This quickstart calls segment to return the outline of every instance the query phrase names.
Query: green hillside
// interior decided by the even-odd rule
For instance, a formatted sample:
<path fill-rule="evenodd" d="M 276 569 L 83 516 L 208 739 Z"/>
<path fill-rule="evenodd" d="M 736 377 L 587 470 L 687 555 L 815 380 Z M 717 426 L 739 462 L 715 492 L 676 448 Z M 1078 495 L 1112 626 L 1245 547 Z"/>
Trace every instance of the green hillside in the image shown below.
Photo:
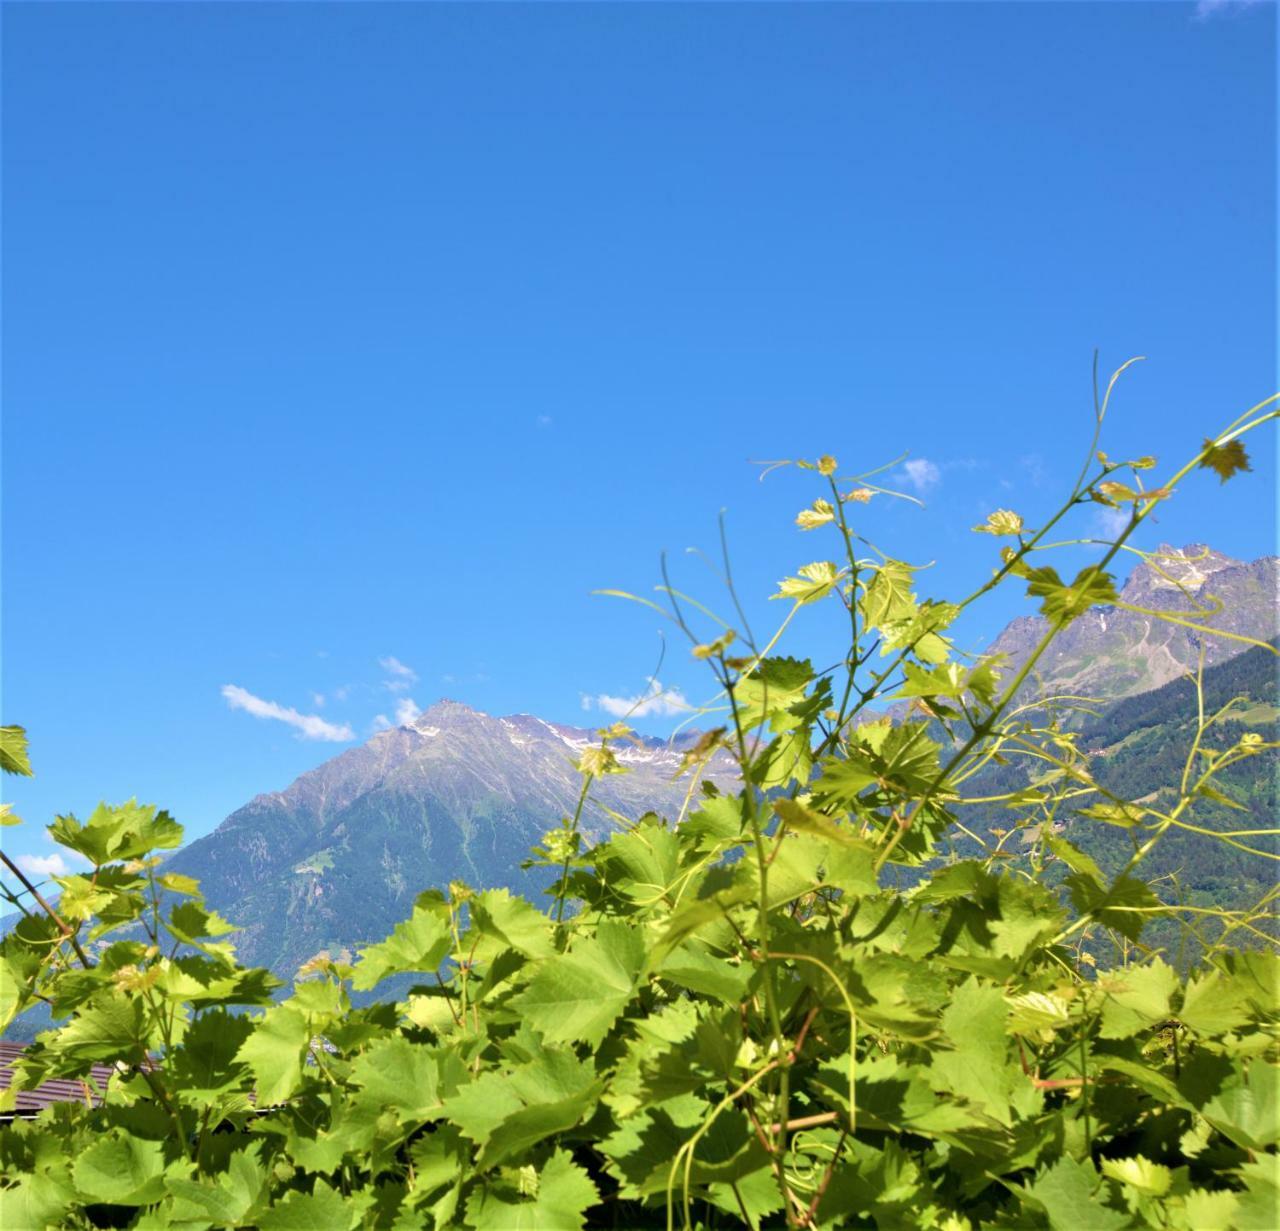
<path fill-rule="evenodd" d="M 1280 855 L 1280 843 L 1274 835 L 1221 836 L 1274 828 L 1280 802 L 1280 752 L 1266 748 L 1226 768 L 1215 778 L 1212 792 L 1199 796 L 1183 815 L 1186 822 L 1211 833 L 1173 826 L 1144 860 L 1144 869 L 1164 901 L 1204 908 L 1242 909 L 1259 901 L 1275 884 L 1276 861 L 1258 854 Z M 1196 681 L 1185 677 L 1150 692 L 1119 700 L 1082 722 L 1075 744 L 1092 758 L 1088 769 L 1098 786 L 1124 800 L 1159 802 L 1173 798 L 1196 736 L 1198 708 Z M 1202 749 L 1225 748 L 1252 734 L 1265 743 L 1276 742 L 1280 708 L 1275 655 L 1266 649 L 1253 648 L 1203 672 L 1201 690 L 1204 713 L 1221 715 L 1201 741 Z M 1083 795 L 1078 809 L 1057 816 L 1063 832 L 1111 875 L 1120 870 L 1138 845 L 1134 830 L 1082 814 L 1099 796 Z M 1012 758 L 1004 765 L 991 767 L 970 781 L 966 796 L 988 796 L 1025 787 L 1034 776 L 1023 759 Z M 986 834 L 1009 823 L 1005 811 L 989 805 L 961 810 L 962 821 L 973 829 L 975 814 Z M 1201 925 L 1210 936 L 1218 931 L 1211 919 Z M 1167 940 L 1173 933 L 1167 926 L 1161 936 Z"/>

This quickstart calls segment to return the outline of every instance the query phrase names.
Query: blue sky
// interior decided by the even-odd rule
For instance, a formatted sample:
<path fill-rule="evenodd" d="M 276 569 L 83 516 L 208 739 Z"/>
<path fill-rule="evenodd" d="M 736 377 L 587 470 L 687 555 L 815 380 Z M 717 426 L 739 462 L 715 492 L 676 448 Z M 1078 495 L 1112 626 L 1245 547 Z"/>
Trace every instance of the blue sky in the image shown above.
<path fill-rule="evenodd" d="M 1275 390 L 1275 9 L 1265 4 L 903 4 L 882 6 L 8 5 L 4 12 L 4 720 L 29 726 L 38 779 L 5 787 L 30 824 L 132 795 L 167 806 L 197 835 L 259 791 L 278 789 L 398 712 L 448 694 L 485 710 L 594 723 L 608 716 L 597 698 L 642 694 L 659 653 L 657 618 L 589 591 L 653 586 L 663 548 L 683 582 L 711 598 L 716 582 L 685 547 L 713 548 L 724 507 L 739 582 L 760 625 L 779 612 L 763 601 L 778 578 L 824 553 L 791 520 L 815 492 L 791 472 L 760 482 L 749 460 L 835 453 L 848 468 L 879 465 L 910 449 L 925 509 L 873 501 L 858 524 L 885 551 L 927 563 L 926 592 L 955 597 L 988 573 L 998 544 L 968 529 L 997 505 L 1043 516 L 1074 477 L 1090 428 L 1089 366 L 1095 345 L 1108 366 L 1145 354 L 1117 396 L 1107 447 L 1179 463 L 1212 431 Z M 1259 440 L 1252 473 L 1222 489 L 1208 474 L 1187 485 L 1143 543 L 1204 541 L 1249 559 L 1275 549 L 1273 445 Z M 977 649 L 1022 607 L 1010 592 L 962 626 L 963 643 Z M 699 700 L 707 681 L 674 643 L 661 682 Z M 51 850 L 32 828 L 5 831 L 6 849 L 41 857 Z M 797 652 L 835 646 L 817 618 L 797 631 Z"/>

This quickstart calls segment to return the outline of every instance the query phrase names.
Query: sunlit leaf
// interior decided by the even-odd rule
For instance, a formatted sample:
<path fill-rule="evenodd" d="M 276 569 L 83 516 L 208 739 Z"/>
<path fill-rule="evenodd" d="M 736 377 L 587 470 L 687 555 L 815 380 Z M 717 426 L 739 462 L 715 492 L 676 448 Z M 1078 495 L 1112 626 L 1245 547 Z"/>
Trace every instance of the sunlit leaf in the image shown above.
<path fill-rule="evenodd" d="M 1246 449 L 1242 441 L 1236 438 L 1222 445 L 1217 445 L 1212 439 L 1206 438 L 1202 449 L 1203 455 L 1199 463 L 1201 468 L 1208 468 L 1214 471 L 1224 483 L 1238 473 L 1252 470 Z"/>
<path fill-rule="evenodd" d="M 982 524 L 973 528 L 975 532 L 988 534 L 996 536 L 1016 536 L 1020 534 L 1023 528 L 1023 521 L 1020 515 L 1013 511 L 1005 509 L 998 509 L 987 515 L 986 521 Z"/>
<path fill-rule="evenodd" d="M 831 504 L 822 498 L 814 501 L 810 507 L 803 510 L 796 516 L 795 523 L 803 530 L 811 530 L 832 522 L 834 518 L 834 510 Z"/>
<path fill-rule="evenodd" d="M 31 777 L 33 773 L 29 757 L 27 733 L 23 727 L 15 725 L 0 726 L 0 770 L 6 773 Z"/>
<path fill-rule="evenodd" d="M 834 563 L 822 560 L 799 568 L 797 576 L 785 578 L 778 583 L 778 590 L 771 598 L 788 598 L 803 604 L 814 602 L 831 593 L 842 574 Z"/>

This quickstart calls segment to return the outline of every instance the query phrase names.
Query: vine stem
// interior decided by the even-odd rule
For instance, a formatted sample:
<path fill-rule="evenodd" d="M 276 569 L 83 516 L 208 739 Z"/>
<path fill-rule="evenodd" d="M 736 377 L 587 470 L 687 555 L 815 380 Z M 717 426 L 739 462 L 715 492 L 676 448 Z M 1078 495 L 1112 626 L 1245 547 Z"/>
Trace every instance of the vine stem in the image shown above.
<path fill-rule="evenodd" d="M 874 866 L 877 875 L 926 803 L 930 801 L 963 758 L 990 733 L 994 721 L 1004 712 L 1036 663 L 1069 620 L 1061 616 L 1054 621 L 1029 658 L 985 720 L 974 729 L 959 751 L 954 754 L 898 825 L 882 848 Z M 1161 487 L 1169 489 L 1207 459 L 1213 449 L 1219 448 L 1265 422 L 1280 416 L 1280 410 L 1273 409 L 1261 415 L 1256 412 L 1280 399 L 1278 393 L 1247 411 L 1226 430 L 1210 440 Z M 1100 574 L 1121 550 L 1137 528 L 1150 514 L 1156 503 L 1149 500 L 1143 508 L 1135 504 L 1128 523 L 1098 564 L 1091 567 L 1094 574 Z M 1081 488 L 1087 469 L 1087 462 L 1071 500 L 1039 533 L 1038 538 L 1072 506 L 1083 499 L 1083 495 L 1092 485 Z M 1130 364 L 1126 364 L 1114 374 L 1098 414 L 1099 429 L 1116 378 Z M 984 589 L 988 588 L 1002 577 L 1001 572 Z M 1119 467 L 1104 467 L 1104 475 Z M 1099 437 L 1096 430 L 1090 452 Z"/>
<path fill-rule="evenodd" d="M 683 1201 L 686 1227 L 693 1227 L 689 1199 L 689 1188 L 694 1152 L 699 1141 L 710 1129 L 722 1111 L 733 1104 L 736 1100 L 759 1084 L 767 1075 L 779 1067 L 780 1059 L 770 1061 L 733 1091 L 726 1095 L 717 1105 L 687 1143 L 681 1146 L 671 1164 L 667 1186 L 667 1231 L 674 1231 L 674 1189 L 676 1169 L 681 1165 L 681 1156 L 684 1155 L 684 1176 Z"/>
<path fill-rule="evenodd" d="M 878 875 L 905 834 L 911 827 L 922 808 L 935 796 L 939 788 L 974 747 L 989 735 L 994 722 L 1008 705 L 1051 643 L 1056 639 L 1065 623 L 1062 619 L 1055 620 L 1006 690 L 1000 701 L 984 721 L 973 728 L 969 737 L 938 774 L 930 785 L 913 804 L 909 812 L 899 820 L 895 829 L 881 849 L 872 869 Z"/>
<path fill-rule="evenodd" d="M 764 833 L 759 816 L 755 791 L 748 772 L 749 760 L 739 707 L 728 677 L 728 668 L 722 663 L 725 686 L 730 702 L 744 784 L 743 794 L 748 820 L 752 830 L 759 888 L 758 929 L 765 971 L 764 985 L 766 1009 L 773 1038 L 773 1049 L 777 1056 L 774 1067 L 782 1064 L 784 1036 L 778 1000 L 776 971 L 769 959 L 769 926 L 768 861 L 764 853 Z M 786 1121 L 789 1101 L 789 1066 L 782 1065 L 778 1090 L 779 1119 Z M 794 1225 L 791 1195 L 784 1168 L 779 1166 L 777 1176 L 788 1226 Z"/>
<path fill-rule="evenodd" d="M 764 826 L 761 821 L 756 794 L 749 772 L 751 757 L 732 677 L 722 648 L 712 660 L 714 672 L 729 705 L 743 784 L 742 799 L 747 822 L 752 832 L 759 889 L 757 924 L 764 968 L 764 989 L 767 1015 L 772 1037 L 771 1049 L 778 1058 L 757 1076 L 781 1067 L 777 1097 L 781 1119 L 786 1120 L 789 1100 L 789 1071 L 783 1061 L 785 1040 L 779 1007 L 776 969 L 768 960 L 769 930 L 768 862 L 764 854 Z M 664 585 L 660 588 L 670 600 L 673 619 L 696 648 L 699 643 L 680 606 L 681 593 L 672 586 L 664 554 L 661 563 Z M 757 668 L 801 605 L 797 602 L 763 652 L 753 650 L 753 660 L 742 674 L 748 675 Z M 789 1228 L 795 1221 L 792 1208 L 792 1196 L 783 1167 L 778 1167 L 776 1173 Z M 688 1218 L 687 1182 L 684 1202 Z"/>
<path fill-rule="evenodd" d="M 849 1131 L 856 1131 L 856 1043 L 857 1021 L 856 1009 L 849 993 L 843 982 L 825 962 L 809 954 L 776 952 L 770 956 L 785 960 L 804 961 L 819 967 L 832 981 L 841 995 L 848 1013 L 850 1030 L 849 1051 Z M 788 1058 L 788 1065 L 795 1059 L 804 1036 L 803 1032 Z M 785 1120 L 785 1108 L 784 1115 L 779 1118 Z M 806 1032 L 809 1023 L 805 1022 Z"/>
<path fill-rule="evenodd" d="M 584 779 L 569 831 L 571 838 L 576 838 L 581 816 L 590 788 L 594 780 L 594 773 L 584 773 Z M 558 928 L 562 922 L 567 886 L 567 876 L 572 856 L 572 850 L 565 856 L 557 897 L 557 906 L 555 920 Z"/>
<path fill-rule="evenodd" d="M 806 1224 L 811 1226 L 816 1217 L 821 1202 L 833 1178 L 836 1165 L 849 1135 L 848 1130 L 843 1130 L 839 1139 L 833 1151 L 831 1160 L 825 1169 L 823 1176 L 807 1209 Z"/>
<path fill-rule="evenodd" d="M 0 859 L 9 870 L 17 877 L 34 899 L 59 928 L 63 935 L 71 944 L 85 969 L 91 969 L 93 964 L 83 949 L 74 930 L 70 928 L 54 909 L 43 897 L 28 878 L 9 858 L 4 852 L 0 850 Z"/>

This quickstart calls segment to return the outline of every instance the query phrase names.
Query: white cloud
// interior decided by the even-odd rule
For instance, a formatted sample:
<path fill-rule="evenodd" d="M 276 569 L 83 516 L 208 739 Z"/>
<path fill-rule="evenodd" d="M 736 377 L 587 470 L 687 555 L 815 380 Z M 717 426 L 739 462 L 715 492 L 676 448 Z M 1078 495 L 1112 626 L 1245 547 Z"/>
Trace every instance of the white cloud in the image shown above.
<path fill-rule="evenodd" d="M 1095 510 L 1094 520 L 1098 536 L 1110 540 L 1114 540 L 1128 524 L 1130 519 L 1130 512 L 1119 508 L 1101 507 Z"/>
<path fill-rule="evenodd" d="M 385 714 L 379 714 L 374 717 L 372 724 L 372 729 L 376 732 L 384 731 L 392 728 L 394 724 L 391 721 Z"/>
<path fill-rule="evenodd" d="M 389 674 L 406 680 L 410 683 L 416 682 L 418 678 L 416 671 L 393 656 L 379 657 L 379 665 Z"/>
<path fill-rule="evenodd" d="M 937 485 L 941 479 L 941 469 L 937 464 L 927 458 L 909 459 L 902 467 L 901 481 L 915 488 L 917 492 L 922 493 Z"/>
<path fill-rule="evenodd" d="M 1196 20 L 1205 21 L 1216 15 L 1239 11 L 1253 6 L 1259 0 L 1198 0 L 1194 15 Z"/>
<path fill-rule="evenodd" d="M 221 692 L 231 708 L 243 710 L 255 717 L 280 721 L 296 728 L 302 738 L 333 742 L 345 742 L 355 739 L 354 730 L 347 724 L 333 724 L 315 715 L 305 715 L 294 709 L 257 697 L 237 685 L 225 685 Z"/>
<path fill-rule="evenodd" d="M 56 852 L 47 856 L 27 854 L 18 855 L 14 861 L 19 868 L 29 876 L 38 877 L 67 875 L 71 871 L 62 855 Z"/>
<path fill-rule="evenodd" d="M 649 678 L 647 690 L 634 696 L 615 696 L 604 694 L 582 696 L 583 709 L 597 708 L 615 717 L 638 718 L 655 715 L 668 715 L 686 712 L 692 707 L 678 688 L 665 689 L 656 678 Z"/>
<path fill-rule="evenodd" d="M 391 678 L 384 681 L 384 687 L 394 693 L 404 692 L 419 679 L 416 671 L 393 656 L 380 657 L 378 663 Z"/>
<path fill-rule="evenodd" d="M 312 695 L 312 703 L 317 708 L 323 708 L 326 699 L 323 693 L 313 692 Z"/>
<path fill-rule="evenodd" d="M 420 708 L 412 698 L 404 697 L 399 700 L 396 707 L 395 716 L 396 724 L 402 726 L 411 724 L 421 712 Z"/>

